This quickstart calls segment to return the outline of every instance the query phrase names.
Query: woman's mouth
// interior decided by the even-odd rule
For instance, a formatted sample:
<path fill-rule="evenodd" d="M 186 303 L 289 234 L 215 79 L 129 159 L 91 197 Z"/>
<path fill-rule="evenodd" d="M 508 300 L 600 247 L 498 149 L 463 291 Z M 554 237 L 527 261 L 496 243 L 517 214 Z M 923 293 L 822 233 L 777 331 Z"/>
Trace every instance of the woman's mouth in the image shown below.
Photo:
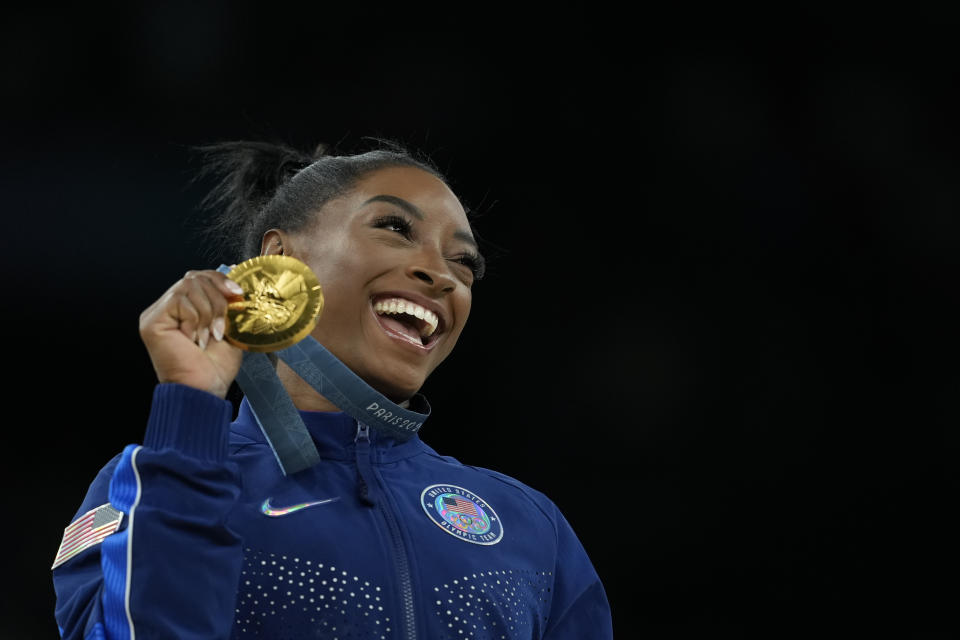
<path fill-rule="evenodd" d="M 435 345 L 440 334 L 440 319 L 436 313 L 414 302 L 404 298 L 395 296 L 381 298 L 373 301 L 372 306 L 376 318 L 382 329 L 392 337 L 422 349 L 430 349 Z"/>

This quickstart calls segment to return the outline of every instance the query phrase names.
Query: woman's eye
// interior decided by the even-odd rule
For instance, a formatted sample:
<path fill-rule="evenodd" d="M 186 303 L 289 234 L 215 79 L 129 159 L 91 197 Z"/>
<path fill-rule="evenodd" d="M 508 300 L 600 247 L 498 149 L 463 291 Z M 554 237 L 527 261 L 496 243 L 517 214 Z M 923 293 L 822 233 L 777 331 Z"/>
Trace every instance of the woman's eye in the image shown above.
<path fill-rule="evenodd" d="M 474 279 L 478 280 L 483 277 L 485 269 L 484 260 L 478 256 L 470 254 L 465 254 L 452 258 L 452 261 L 463 265 L 470 269 L 473 275 Z"/>
<path fill-rule="evenodd" d="M 374 228 L 381 228 L 398 233 L 406 237 L 410 235 L 412 229 L 410 224 L 404 217 L 393 215 L 377 218 L 374 222 Z"/>

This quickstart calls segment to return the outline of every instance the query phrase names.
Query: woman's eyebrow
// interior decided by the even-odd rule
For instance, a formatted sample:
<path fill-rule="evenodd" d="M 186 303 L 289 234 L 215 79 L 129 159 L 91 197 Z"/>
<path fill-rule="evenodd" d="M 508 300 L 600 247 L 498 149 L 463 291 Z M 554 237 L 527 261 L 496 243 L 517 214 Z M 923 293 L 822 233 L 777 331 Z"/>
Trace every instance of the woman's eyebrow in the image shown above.
<path fill-rule="evenodd" d="M 479 249 L 478 245 L 471 233 L 461 230 L 456 230 L 453 235 L 456 238 L 466 242 L 474 247 L 474 249 Z"/>
<path fill-rule="evenodd" d="M 379 201 L 391 203 L 403 209 L 411 215 L 420 220 L 424 220 L 424 214 L 413 204 L 399 197 L 391 195 L 378 195 L 369 199 L 362 204 L 361 207 L 371 203 Z"/>
<path fill-rule="evenodd" d="M 361 207 L 365 206 L 373 202 L 385 202 L 393 204 L 401 208 L 419 220 L 424 220 L 424 213 L 417 207 L 411 203 L 403 199 L 396 196 L 385 194 L 381 194 L 373 197 L 362 203 Z M 454 231 L 454 237 L 464 241 L 476 248 L 479 246 L 470 232 L 463 230 Z"/>

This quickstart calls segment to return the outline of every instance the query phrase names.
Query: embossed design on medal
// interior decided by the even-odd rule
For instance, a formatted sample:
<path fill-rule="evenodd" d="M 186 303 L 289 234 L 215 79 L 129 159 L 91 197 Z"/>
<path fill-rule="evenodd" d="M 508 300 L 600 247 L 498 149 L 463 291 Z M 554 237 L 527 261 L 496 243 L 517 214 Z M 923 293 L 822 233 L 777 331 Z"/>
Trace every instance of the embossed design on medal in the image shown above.
<path fill-rule="evenodd" d="M 235 266 L 227 275 L 244 289 L 243 299 L 229 302 L 227 314 L 228 326 L 225 336 L 230 343 L 249 351 L 269 352 L 286 348 L 306 337 L 315 327 L 323 306 L 322 290 L 316 277 L 306 264 L 290 256 L 271 255 L 252 258 Z"/>

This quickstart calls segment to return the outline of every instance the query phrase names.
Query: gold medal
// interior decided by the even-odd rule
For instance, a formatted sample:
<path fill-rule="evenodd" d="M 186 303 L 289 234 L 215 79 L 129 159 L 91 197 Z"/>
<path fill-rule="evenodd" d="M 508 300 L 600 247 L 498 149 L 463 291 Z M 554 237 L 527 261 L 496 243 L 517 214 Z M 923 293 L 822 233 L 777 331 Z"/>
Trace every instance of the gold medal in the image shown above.
<path fill-rule="evenodd" d="M 321 287 L 315 275 L 306 264 L 290 256 L 269 255 L 255 257 L 236 265 L 226 276 L 244 288 L 243 300 L 229 303 L 225 338 L 232 344 L 247 351 L 266 352 L 281 350 L 294 344 L 310 334 L 316 324 L 323 307 L 323 297 Z"/>

